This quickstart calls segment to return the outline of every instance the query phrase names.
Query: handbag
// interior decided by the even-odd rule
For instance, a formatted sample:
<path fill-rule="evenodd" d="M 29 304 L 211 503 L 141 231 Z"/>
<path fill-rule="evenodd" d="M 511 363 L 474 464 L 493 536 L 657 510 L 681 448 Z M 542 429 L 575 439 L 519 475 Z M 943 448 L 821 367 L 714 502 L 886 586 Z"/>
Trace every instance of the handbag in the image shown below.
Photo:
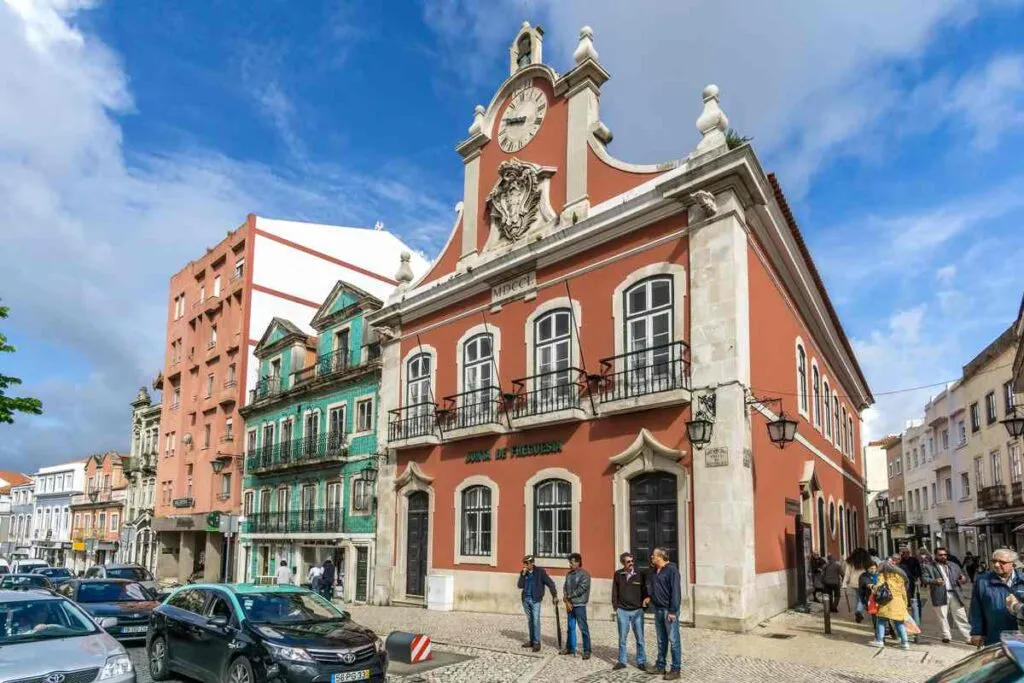
<path fill-rule="evenodd" d="M 874 592 L 873 596 L 877 605 L 882 606 L 886 605 L 894 599 L 890 588 L 887 583 L 882 583 Z"/>
<path fill-rule="evenodd" d="M 877 615 L 879 610 L 879 606 L 875 598 L 874 594 L 870 595 L 868 600 L 867 611 L 869 615 Z"/>

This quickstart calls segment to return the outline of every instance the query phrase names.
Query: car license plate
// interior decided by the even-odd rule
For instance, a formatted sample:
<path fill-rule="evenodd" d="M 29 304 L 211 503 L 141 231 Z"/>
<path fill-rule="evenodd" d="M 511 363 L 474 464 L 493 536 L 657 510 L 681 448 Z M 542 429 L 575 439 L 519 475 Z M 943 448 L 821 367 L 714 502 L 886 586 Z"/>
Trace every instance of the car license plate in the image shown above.
<path fill-rule="evenodd" d="M 336 673 L 332 675 L 332 683 L 345 683 L 353 681 L 357 681 L 368 680 L 370 677 L 370 670 L 368 669 L 359 671 L 340 673 Z"/>
<path fill-rule="evenodd" d="M 121 632 L 124 634 L 137 634 L 146 633 L 148 629 L 148 626 L 125 626 L 127 627 L 122 627 Z"/>

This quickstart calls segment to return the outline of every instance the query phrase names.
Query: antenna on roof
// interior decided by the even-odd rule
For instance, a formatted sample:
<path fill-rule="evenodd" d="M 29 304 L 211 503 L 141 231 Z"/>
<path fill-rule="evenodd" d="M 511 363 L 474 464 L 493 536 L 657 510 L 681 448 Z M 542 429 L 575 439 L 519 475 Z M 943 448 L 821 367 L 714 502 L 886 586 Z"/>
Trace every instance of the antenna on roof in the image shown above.
<path fill-rule="evenodd" d="M 378 220 L 375 224 L 373 229 L 377 231 L 381 231 L 385 228 L 383 222 Z"/>

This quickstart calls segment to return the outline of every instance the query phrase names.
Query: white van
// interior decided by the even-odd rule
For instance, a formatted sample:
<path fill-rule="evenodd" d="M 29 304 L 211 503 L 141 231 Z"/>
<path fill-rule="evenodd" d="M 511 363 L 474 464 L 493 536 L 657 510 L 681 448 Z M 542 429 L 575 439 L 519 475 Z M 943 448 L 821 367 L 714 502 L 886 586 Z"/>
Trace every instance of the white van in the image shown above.
<path fill-rule="evenodd" d="M 11 569 L 11 573 L 17 574 L 30 573 L 35 569 L 39 568 L 50 567 L 49 563 L 43 560 L 26 558 L 27 559 L 19 559 L 15 560 Z"/>

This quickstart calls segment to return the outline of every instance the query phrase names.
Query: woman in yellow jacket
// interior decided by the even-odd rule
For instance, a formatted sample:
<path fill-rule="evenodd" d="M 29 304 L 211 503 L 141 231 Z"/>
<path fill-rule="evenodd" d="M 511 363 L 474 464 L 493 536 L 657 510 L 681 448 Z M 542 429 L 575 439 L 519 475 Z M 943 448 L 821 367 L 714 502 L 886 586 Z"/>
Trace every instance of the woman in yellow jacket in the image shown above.
<path fill-rule="evenodd" d="M 877 597 L 882 586 L 887 586 L 893 598 L 883 605 L 879 605 L 875 630 L 875 638 L 869 645 L 880 648 L 884 646 L 885 623 L 890 623 L 900 640 L 901 649 L 909 649 L 908 636 L 904 622 L 909 618 L 907 595 L 907 577 L 903 570 L 890 562 L 886 562 L 880 567 L 878 580 L 871 592 Z"/>

